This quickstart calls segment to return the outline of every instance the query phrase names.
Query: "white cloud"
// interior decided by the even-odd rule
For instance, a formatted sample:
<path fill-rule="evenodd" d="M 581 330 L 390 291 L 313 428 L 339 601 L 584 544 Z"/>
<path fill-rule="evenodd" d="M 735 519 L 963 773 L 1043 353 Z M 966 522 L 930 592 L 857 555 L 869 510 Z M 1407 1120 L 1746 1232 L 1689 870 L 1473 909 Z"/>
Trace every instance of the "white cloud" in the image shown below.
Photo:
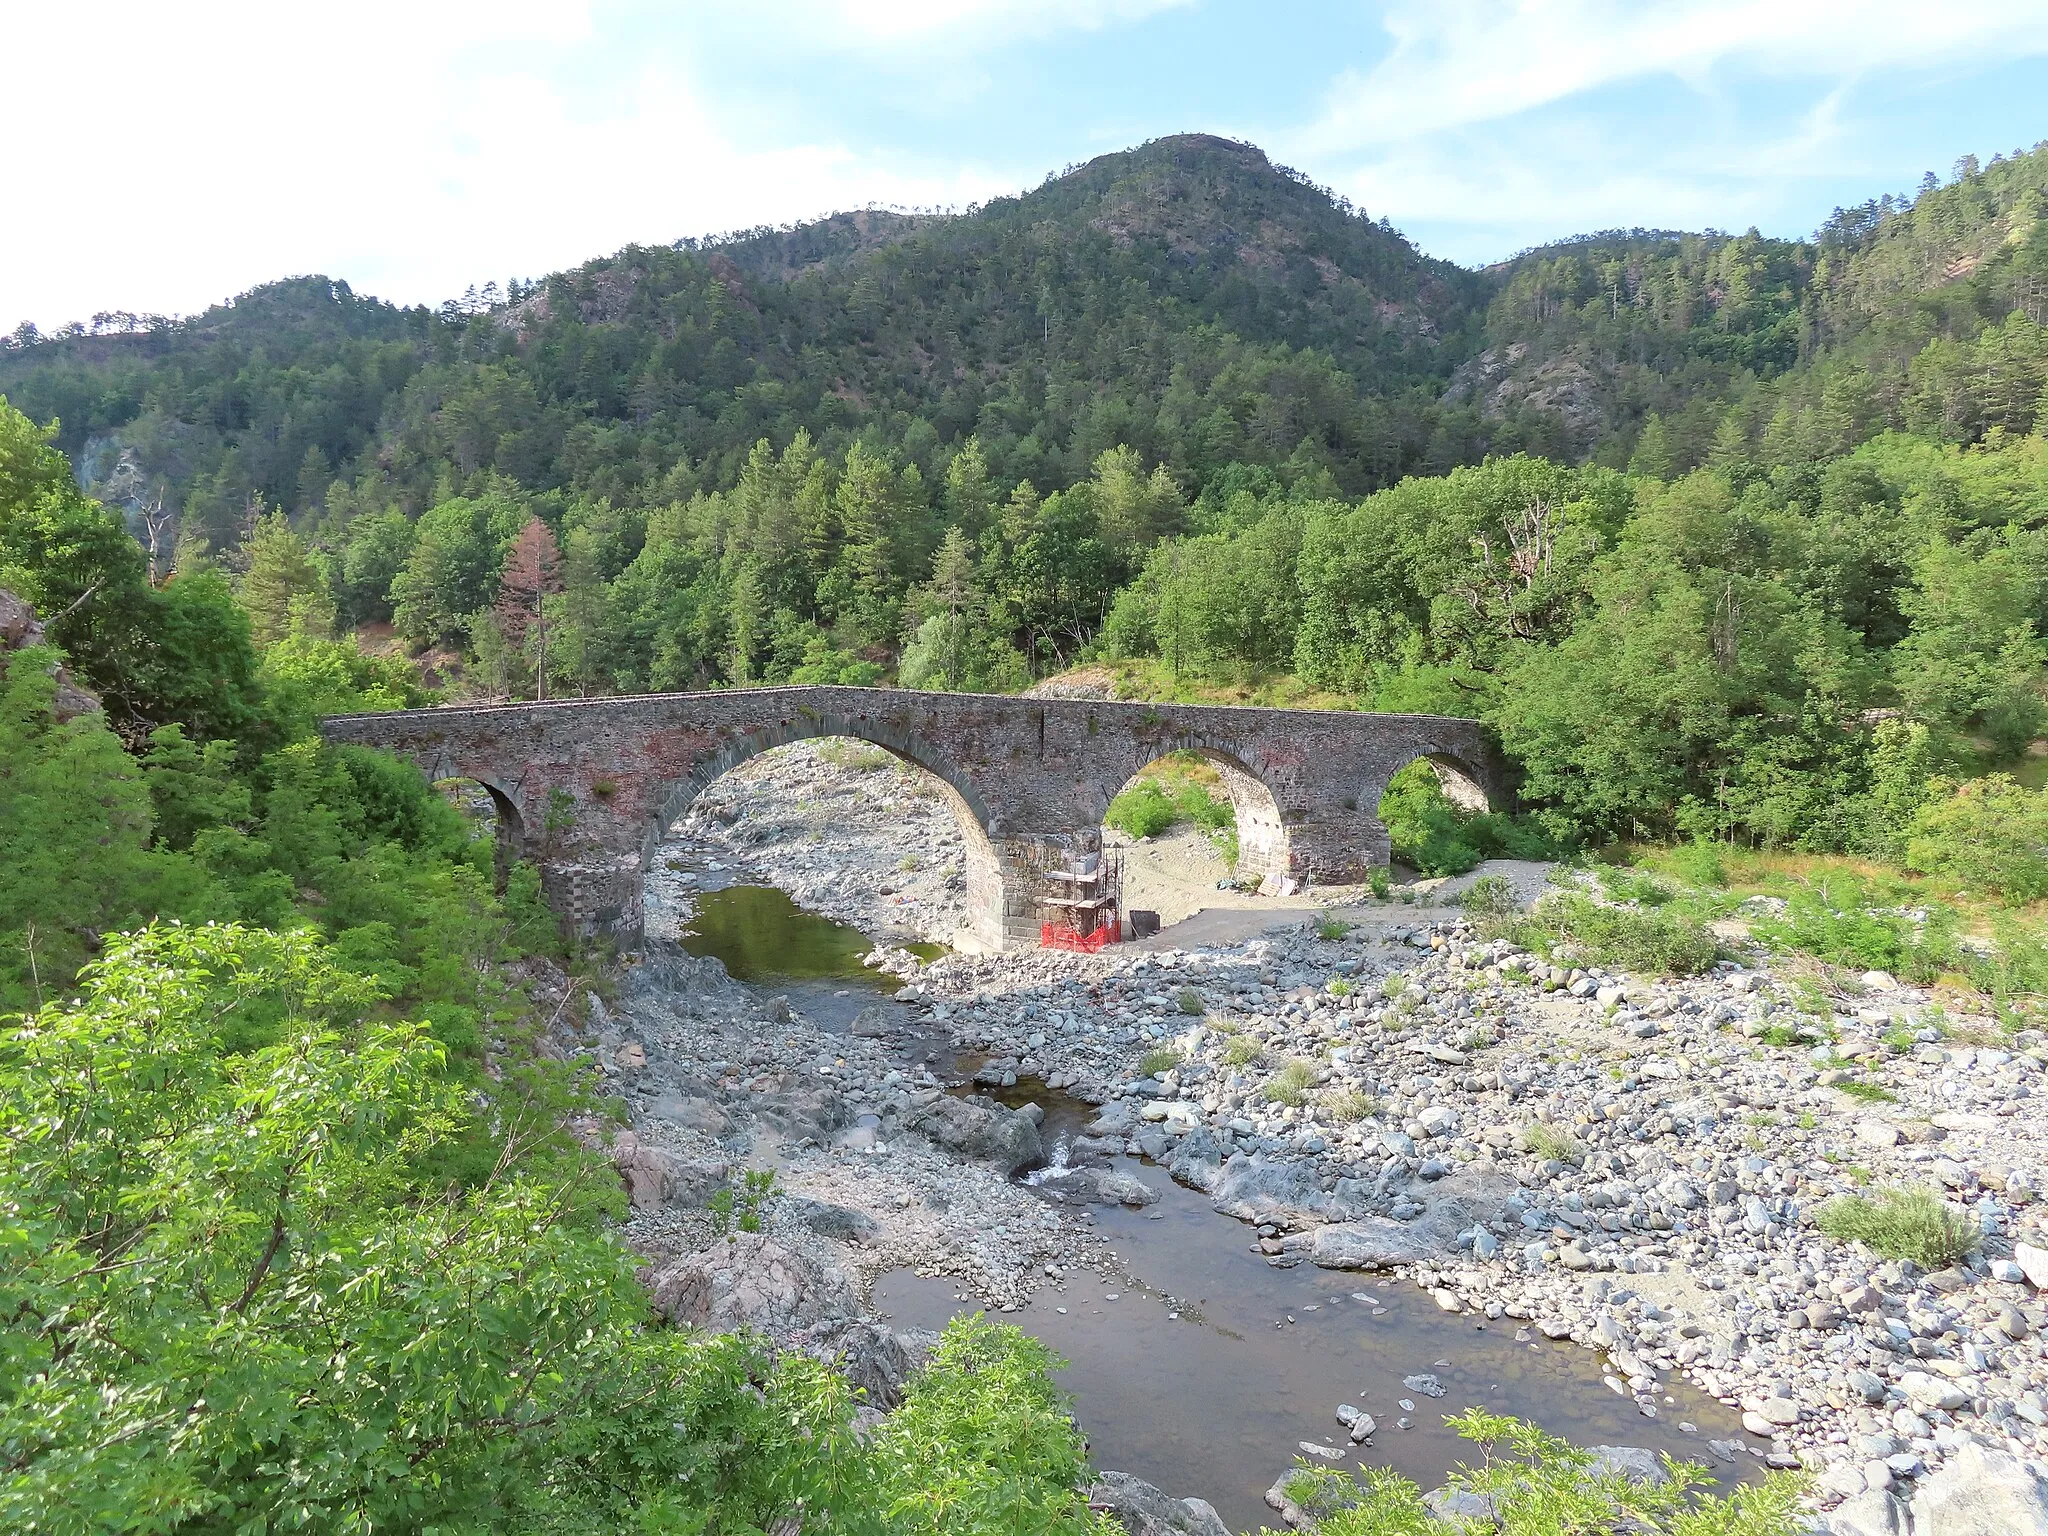
<path fill-rule="evenodd" d="M 620 63 L 589 4 L 411 5 L 369 0 L 346 11 L 254 4 L 215 5 L 199 27 L 179 8 L 151 5 L 45 10 L 25 34 L 9 82 L 10 119 L 39 126 L 39 196 L 16 204 L 16 227 L 0 246 L 0 329 L 28 317 L 47 327 L 107 309 L 188 313 L 246 287 L 290 273 L 323 272 L 399 302 L 433 302 L 486 279 L 541 274 L 627 243 L 796 219 L 871 202 L 930 205 L 964 202 L 1013 186 L 1017 174 L 966 168 L 931 175 L 828 142 L 783 144 L 774 124 L 707 107 L 681 55 Z"/>
<path fill-rule="evenodd" d="M 1615 226 L 1763 228 L 1784 235 L 1810 230 L 1830 201 L 1901 186 L 1886 109 L 1913 92 L 1907 82 L 2048 54 L 2048 0 L 1983 0 L 1967 8 L 1895 0 L 1392 0 L 1380 17 L 1391 46 L 1370 68 L 1341 71 L 1305 124 L 1270 137 L 1282 157 L 1309 166 L 1373 213 L 1387 212 L 1431 253 L 1474 263 L 1568 234 Z"/>
<path fill-rule="evenodd" d="M 1969 5 L 1936 5 L 1923 0 L 1483 0 L 1394 0 L 1383 21 L 1394 46 L 1370 71 L 1340 74 L 1317 121 L 1299 136 L 1304 147 L 1330 153 L 1396 143 L 1447 128 L 1497 120 L 1617 83 L 1667 75 L 1703 86 L 1717 67 L 1738 62 L 1759 72 L 1844 78 L 1880 68 L 1918 68 L 1960 58 L 1981 59 L 1994 45 L 2011 58 L 2048 52 L 2048 0 L 1975 0 Z"/>
<path fill-rule="evenodd" d="M 879 45 L 950 40 L 982 42 L 995 37 L 1042 37 L 1068 31 L 1096 31 L 1141 20 L 1160 12 L 1192 4 L 1194 0 L 793 0 L 790 9 L 834 42 Z"/>

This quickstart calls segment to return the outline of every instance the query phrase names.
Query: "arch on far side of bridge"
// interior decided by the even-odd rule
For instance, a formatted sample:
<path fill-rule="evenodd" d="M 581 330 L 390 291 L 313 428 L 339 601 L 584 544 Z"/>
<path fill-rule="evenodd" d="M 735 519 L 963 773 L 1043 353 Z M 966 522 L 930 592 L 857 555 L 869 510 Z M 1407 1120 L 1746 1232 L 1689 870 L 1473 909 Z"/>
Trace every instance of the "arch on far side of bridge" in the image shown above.
<path fill-rule="evenodd" d="M 968 926 L 976 941 L 991 952 L 1003 947 L 1006 877 L 1009 862 L 990 831 L 991 816 L 976 786 L 929 740 L 883 721 L 800 708 L 788 723 L 735 735 L 717 749 L 696 760 L 667 791 L 643 839 L 641 862 L 644 871 L 660 839 L 687 814 L 692 803 L 714 782 L 766 752 L 801 741 L 840 738 L 870 745 L 913 767 L 936 786 L 961 831 Z"/>
<path fill-rule="evenodd" d="M 1262 880 L 1269 874 L 1286 875 L 1293 869 L 1288 829 L 1278 801 L 1265 779 L 1233 749 L 1205 741 L 1190 739 L 1161 745 L 1161 749 L 1118 784 L 1097 786 L 1101 804 L 1094 810 L 1098 823 L 1106 817 L 1110 802 L 1121 792 L 1178 756 L 1196 759 L 1214 772 L 1232 808 L 1238 852 L 1233 874 L 1240 880 Z"/>
<path fill-rule="evenodd" d="M 1485 813 L 1495 808 L 1486 786 L 1486 770 L 1466 762 L 1456 754 L 1442 751 L 1423 752 L 1409 762 L 1425 762 L 1436 779 L 1445 799 L 1460 810 L 1469 813 Z"/>
<path fill-rule="evenodd" d="M 527 854 L 526 825 L 517 801 L 511 793 L 491 778 L 469 771 L 444 773 L 431 779 L 432 787 L 462 810 L 469 811 L 462 799 L 480 792 L 491 811 L 496 878 L 501 890 L 511 866 Z"/>

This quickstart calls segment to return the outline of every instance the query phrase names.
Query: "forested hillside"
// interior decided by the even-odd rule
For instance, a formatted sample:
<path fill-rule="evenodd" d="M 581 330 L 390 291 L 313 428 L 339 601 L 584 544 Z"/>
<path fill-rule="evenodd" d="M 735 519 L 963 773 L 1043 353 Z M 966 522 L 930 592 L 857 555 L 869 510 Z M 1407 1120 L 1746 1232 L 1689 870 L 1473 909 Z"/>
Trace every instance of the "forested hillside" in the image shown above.
<path fill-rule="evenodd" d="M 1397 234 L 1239 144 L 1189 136 L 1106 157 L 958 217 L 864 214 L 617 257 L 429 312 L 396 310 L 322 279 L 293 279 L 176 326 L 108 321 L 98 334 L 21 338 L 0 358 L 0 388 L 76 457 L 85 482 L 126 515 L 148 570 L 126 614 L 104 597 L 75 610 L 99 555 L 24 579 L 81 671 L 104 689 L 131 741 L 177 714 L 174 665 L 110 670 L 124 627 L 159 628 L 150 656 L 198 645 L 231 586 L 259 645 L 350 630 L 431 661 L 428 676 L 484 696 L 686 688 L 783 679 L 1007 689 L 1089 657 L 1133 662 L 1132 687 L 1288 686 L 1331 702 L 1453 710 L 1491 718 L 1528 771 L 1532 802 L 1560 837 L 1687 831 L 1850 848 L 1862 837 L 1840 807 L 1869 785 L 1880 716 L 1930 731 L 1928 764 L 2006 763 L 2037 734 L 2046 494 L 2039 423 L 2048 366 L 2048 148 L 1979 166 L 1836 216 L 1810 241 L 1633 231 L 1564 242 L 1477 274 L 1425 259 Z M 238 732 L 234 685 L 206 697 L 210 735 Z"/>
<path fill-rule="evenodd" d="M 8 1529 L 785 1530 L 1075 1533 L 1107 1529 L 1079 1492 L 1087 1457 L 1039 1348 L 1010 1330 L 957 1325 L 900 1410 L 861 1437 L 839 1378 L 740 1337 L 651 1328 L 629 1257 L 605 1231 L 616 1181 L 588 1147 L 604 1108 L 544 1044 L 604 984 L 602 964 L 561 940 L 530 868 L 496 869 L 488 837 L 408 765 L 319 741 L 320 715 L 434 701 L 801 681 L 1006 690 L 1085 661 L 1126 691 L 1457 713 L 1487 720 L 1523 778 L 1517 815 L 1457 811 L 1418 764 L 1379 806 L 1403 861 L 1436 874 L 1493 853 L 1643 855 L 1700 892 L 1617 872 L 1502 923 L 1525 944 L 1616 969 L 1701 971 L 1717 954 L 1706 920 L 1741 922 L 1757 946 L 1953 988 L 2009 1029 L 2039 1022 L 2048 974 L 2038 903 L 2048 899 L 2048 147 L 1837 216 L 1810 241 L 1633 231 L 1562 243 L 1478 274 L 1446 266 L 1245 146 L 1185 137 L 1111 156 L 956 218 L 867 215 L 617 256 L 429 311 L 396 309 L 323 277 L 286 280 L 179 323 L 116 317 L 0 349 L 0 1112 L 0 1306 L 15 1323 L 0 1377 Z M 1766 1025 L 1765 1044 L 1826 1052 L 1820 1001 L 1813 1026 Z M 1768 884 L 1768 916 L 1730 883 L 1742 860 Z M 1153 788 L 1159 815 L 1230 812 Z"/>

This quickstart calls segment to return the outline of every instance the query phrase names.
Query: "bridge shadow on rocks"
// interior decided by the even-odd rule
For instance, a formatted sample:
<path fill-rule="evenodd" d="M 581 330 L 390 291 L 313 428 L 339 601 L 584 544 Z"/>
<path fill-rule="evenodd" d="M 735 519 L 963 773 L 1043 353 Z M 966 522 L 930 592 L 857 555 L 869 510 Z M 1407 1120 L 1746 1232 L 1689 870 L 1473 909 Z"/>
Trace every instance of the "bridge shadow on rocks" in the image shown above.
<path fill-rule="evenodd" d="M 1449 717 L 1042 698 L 865 688 L 792 686 L 427 709 L 329 718 L 320 727 L 328 742 L 385 748 L 412 759 L 432 780 L 470 779 L 487 790 L 498 812 L 501 858 L 533 861 L 553 907 L 582 934 L 609 933 L 624 948 L 641 937 L 643 875 L 655 844 L 707 785 L 761 752 L 800 739 L 837 736 L 867 742 L 923 769 L 943 784 L 965 839 L 968 922 L 974 940 L 988 950 L 1026 946 L 1038 940 L 1026 872 L 1047 856 L 1096 850 L 1108 802 L 1135 773 L 1167 754 L 1193 751 L 1215 764 L 1235 806 L 1243 875 L 1335 884 L 1359 880 L 1388 862 L 1389 837 L 1374 813 L 1389 779 L 1418 758 L 1429 760 L 1454 801 L 1503 808 L 1512 786 L 1497 749 L 1479 723 Z"/>

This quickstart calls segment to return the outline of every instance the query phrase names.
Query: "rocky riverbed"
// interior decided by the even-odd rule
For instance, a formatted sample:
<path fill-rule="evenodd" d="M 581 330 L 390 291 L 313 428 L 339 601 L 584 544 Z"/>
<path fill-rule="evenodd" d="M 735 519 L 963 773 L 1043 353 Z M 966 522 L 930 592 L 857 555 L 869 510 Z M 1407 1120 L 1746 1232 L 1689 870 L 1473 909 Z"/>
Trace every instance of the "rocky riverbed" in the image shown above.
<path fill-rule="evenodd" d="M 1503 943 L 1480 943 L 1451 908 L 1382 903 L 1332 938 L 1301 927 L 1214 946 L 920 959 L 886 945 L 872 957 L 894 994 L 831 1026 L 659 944 L 627 971 L 618 1004 L 581 1043 L 614 1078 L 634 1117 L 618 1159 L 635 1191 L 634 1240 L 693 1319 L 722 1293 L 702 1200 L 737 1165 L 772 1161 L 786 1189 L 764 1236 L 795 1265 L 766 1289 L 785 1334 L 853 1318 L 873 1277 L 902 1267 L 951 1277 L 998 1310 L 1076 1285 L 1131 1284 L 1088 1212 L 1134 1198 L 1116 1159 L 1140 1154 L 1247 1226 L 1270 1266 L 1392 1273 L 1443 1311 L 1598 1350 L 1609 1386 L 1654 1417 L 1683 1377 L 1740 1413 L 1748 1436 L 1702 1444 L 1702 1455 L 1807 1469 L 1838 1533 L 1905 1529 L 1906 1509 L 1951 1508 L 1960 1482 L 2010 1506 L 1940 1530 L 2048 1530 L 2048 1501 L 2033 1473 L 2048 1455 L 2048 1226 L 2037 1197 L 2048 1174 L 2048 1046 L 1873 973 L 1822 999 L 1753 962 L 1681 982 L 1555 969 Z M 758 760 L 708 793 L 676 845 L 680 865 L 720 863 L 875 932 L 938 937 L 958 927 L 959 835 L 944 799 L 897 770 L 805 746 Z M 1937 1187 L 1982 1235 L 1969 1262 L 1930 1275 L 1819 1234 L 1812 1215 L 1827 1199 L 1875 1186 Z M 1066 1173 L 1031 1187 L 1009 1176 L 1044 1157 L 1038 1115 L 948 1093 L 936 1046 L 964 1052 L 985 1085 L 1044 1084 L 1097 1107 L 1065 1149 Z M 667 893 L 686 910 L 694 875 Z M 831 1301 L 784 1300 L 811 1287 Z"/>

